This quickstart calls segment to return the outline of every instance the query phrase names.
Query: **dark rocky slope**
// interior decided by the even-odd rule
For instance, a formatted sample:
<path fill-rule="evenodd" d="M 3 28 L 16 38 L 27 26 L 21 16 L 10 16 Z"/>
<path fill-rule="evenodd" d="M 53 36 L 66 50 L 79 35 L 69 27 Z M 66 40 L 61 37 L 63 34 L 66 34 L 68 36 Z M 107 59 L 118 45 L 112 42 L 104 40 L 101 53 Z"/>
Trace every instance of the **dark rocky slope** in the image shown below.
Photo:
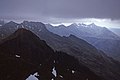
<path fill-rule="evenodd" d="M 71 56 L 65 53 L 61 52 L 55 52 L 47 45 L 45 41 L 39 39 L 36 35 L 29 31 L 25 29 L 18 29 L 16 32 L 11 35 L 0 42 L 0 80 L 25 80 L 31 74 L 37 73 L 37 74 L 36 78 L 40 80 L 78 80 L 104 80 L 98 76 L 88 68 L 78 62 L 78 60 Z M 52 73 L 53 69 L 56 69 L 53 71 L 56 71 L 56 75 Z"/>

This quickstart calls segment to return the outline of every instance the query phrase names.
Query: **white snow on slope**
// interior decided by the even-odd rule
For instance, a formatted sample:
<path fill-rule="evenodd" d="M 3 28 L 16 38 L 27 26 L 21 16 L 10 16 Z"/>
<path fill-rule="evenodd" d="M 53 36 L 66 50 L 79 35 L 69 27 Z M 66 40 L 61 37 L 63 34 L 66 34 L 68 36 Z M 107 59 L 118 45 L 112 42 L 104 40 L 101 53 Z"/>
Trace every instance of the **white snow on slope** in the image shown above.
<path fill-rule="evenodd" d="M 37 72 L 33 75 L 31 75 L 25 80 L 39 80 L 34 76 L 39 76 Z"/>
<path fill-rule="evenodd" d="M 20 56 L 18 55 L 14 55 L 18 58 L 20 58 Z"/>
<path fill-rule="evenodd" d="M 54 66 L 52 73 L 56 78 L 57 75 L 57 73 Z"/>

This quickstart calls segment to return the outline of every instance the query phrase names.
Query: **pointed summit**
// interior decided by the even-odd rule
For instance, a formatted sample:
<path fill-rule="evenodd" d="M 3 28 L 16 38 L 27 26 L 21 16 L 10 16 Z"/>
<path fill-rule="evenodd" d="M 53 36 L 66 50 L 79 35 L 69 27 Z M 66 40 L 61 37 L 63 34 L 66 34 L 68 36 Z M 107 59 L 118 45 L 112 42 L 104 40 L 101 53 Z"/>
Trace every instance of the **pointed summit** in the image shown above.
<path fill-rule="evenodd" d="M 80 23 L 77 25 L 81 26 L 86 27 L 87 25 L 83 23 Z"/>
<path fill-rule="evenodd" d="M 49 71 L 53 63 L 53 57 L 54 51 L 42 40 L 33 33 L 30 31 L 22 28 L 20 29 L 19 29 L 6 39 L 0 44 L 0 64 L 2 64 L 4 61 L 4 65 L 1 65 L 0 66 L 0 71 L 2 71 L 2 73 L 0 72 L 1 79 L 4 80 L 26 80 L 26 79 L 28 76 L 36 71 L 40 71 L 41 73 L 42 74 L 45 72 L 45 73 L 50 75 Z M 43 79 L 42 77 L 42 80 L 50 80 L 50 79 Z M 48 66 L 47 69 L 45 68 L 46 64 Z M 42 75 L 42 76 L 47 76 L 47 78 L 48 78 L 48 75 Z M 5 77 L 8 76 L 10 77 Z M 39 77 L 41 78 L 41 76 Z"/>
<path fill-rule="evenodd" d="M 94 27 L 98 26 L 94 23 L 92 23 L 87 26 Z"/>
<path fill-rule="evenodd" d="M 11 21 L 7 23 L 3 26 L 14 26 L 19 25 L 13 21 Z"/>
<path fill-rule="evenodd" d="M 77 28 L 78 24 L 77 23 L 73 23 L 69 26 L 74 26 L 75 27 L 76 26 Z"/>
<path fill-rule="evenodd" d="M 16 31 L 15 31 L 14 35 L 19 36 L 28 36 L 32 35 L 38 37 L 30 31 L 24 28 L 20 28 Z"/>
<path fill-rule="evenodd" d="M 41 55 L 39 54 L 41 51 L 45 53 L 44 51 L 48 50 L 46 51 L 50 52 L 48 54 L 52 52 L 53 50 L 47 45 L 45 41 L 41 40 L 40 38 L 30 31 L 26 29 L 22 28 L 20 28 L 7 38 L 5 39 L 1 42 L 0 51 L 6 52 L 7 49 L 9 52 L 14 52 L 11 54 L 18 53 L 24 55 L 26 55 L 31 57 L 33 57 L 29 55 L 34 55 L 33 52 L 33 51 L 36 52 L 36 55 Z M 27 53 L 25 52 L 29 52 L 29 54 Z M 2 46 L 3 45 L 5 46 Z"/>

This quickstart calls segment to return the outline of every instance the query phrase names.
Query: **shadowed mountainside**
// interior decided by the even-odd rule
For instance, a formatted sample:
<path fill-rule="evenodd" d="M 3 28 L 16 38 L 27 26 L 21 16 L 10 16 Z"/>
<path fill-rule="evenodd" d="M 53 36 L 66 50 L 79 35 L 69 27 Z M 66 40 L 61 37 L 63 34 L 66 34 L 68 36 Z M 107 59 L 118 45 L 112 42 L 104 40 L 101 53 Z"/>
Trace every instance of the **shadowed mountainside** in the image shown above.
<path fill-rule="evenodd" d="M 37 74 L 35 77 L 40 80 L 52 80 L 50 79 L 57 80 L 87 80 L 85 79 L 94 80 L 103 80 L 103 79 L 99 77 L 88 68 L 81 64 L 79 64 L 78 60 L 71 56 L 65 53 L 61 52 L 54 52 L 45 42 L 45 41 L 39 39 L 36 35 L 29 31 L 25 29 L 18 29 L 17 31 L 5 39 L 1 41 L 0 46 L 0 79 L 3 80 L 23 80 L 27 79 L 28 76 L 35 73 Z M 56 73 L 52 73 L 54 69 L 55 72 L 56 70 Z"/>

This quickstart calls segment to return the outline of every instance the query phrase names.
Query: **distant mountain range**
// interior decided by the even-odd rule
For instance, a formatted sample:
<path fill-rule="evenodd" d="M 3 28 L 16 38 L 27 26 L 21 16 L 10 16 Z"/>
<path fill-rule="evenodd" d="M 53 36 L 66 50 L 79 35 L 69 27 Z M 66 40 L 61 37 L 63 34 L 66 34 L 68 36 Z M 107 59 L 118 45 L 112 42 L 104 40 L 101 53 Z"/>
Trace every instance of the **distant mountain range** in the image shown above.
<path fill-rule="evenodd" d="M 49 24 L 46 24 L 47 29 L 52 32 L 61 36 L 69 36 L 71 34 L 77 36 L 79 38 L 83 39 L 88 42 L 94 46 L 98 49 L 103 51 L 108 55 L 120 61 L 120 38 L 119 36 L 108 29 L 107 28 L 98 26 L 93 23 L 89 25 L 83 24 L 74 24 L 76 23 L 72 24 L 68 26 L 61 25 L 57 26 L 53 26 Z"/>
<path fill-rule="evenodd" d="M 111 31 L 115 33 L 119 36 L 120 36 L 120 28 L 110 28 Z"/>
<path fill-rule="evenodd" d="M 104 80 L 119 80 L 120 78 L 120 63 L 117 61 L 109 57 L 104 53 L 85 41 L 81 39 L 76 37 L 75 35 L 71 35 L 65 36 L 62 37 L 47 30 L 46 25 L 40 22 L 32 22 L 24 21 L 23 23 L 19 24 L 16 23 L 12 21 L 8 23 L 2 26 L 1 25 L 0 34 L 1 34 L 0 39 L 1 37 L 0 45 L 4 45 L 2 46 L 4 47 L 0 48 L 1 53 L 7 54 L 8 57 L 11 55 L 18 57 L 25 57 L 24 59 L 30 62 L 32 61 L 33 62 L 40 64 L 40 63 L 36 61 L 42 61 L 38 59 L 43 59 L 43 63 L 45 62 L 46 64 L 44 65 L 52 65 L 52 63 L 55 61 L 51 60 L 50 59 L 51 63 L 44 61 L 48 61 L 45 59 L 49 59 L 50 55 L 53 54 L 52 56 L 54 56 L 55 51 L 63 51 L 61 52 L 56 52 L 56 56 L 51 58 L 58 58 L 55 60 L 59 60 L 61 61 L 60 63 L 61 65 L 58 64 L 59 69 L 64 69 L 64 68 L 65 66 L 65 70 L 59 70 L 59 77 L 67 76 L 69 75 L 72 76 L 72 75 L 68 73 L 68 74 L 66 73 L 67 65 L 65 65 L 63 64 L 74 65 L 80 66 L 76 64 L 78 64 L 83 65 L 92 75 L 96 79 L 93 79 L 89 76 L 90 79 L 87 80 L 96 80 L 103 78 L 101 79 Z M 76 74 L 74 77 L 70 77 L 70 79 L 67 78 L 69 77 L 64 77 L 64 80 L 71 80 L 69 79 L 76 80 L 80 80 L 75 78 L 79 77 Z M 48 69 L 47 72 L 46 76 L 49 76 L 49 79 L 55 77 L 50 77 L 51 73 L 52 72 L 48 71 L 51 69 L 53 69 L 53 66 Z M 43 80 L 44 80 L 45 76 L 44 71 L 41 71 L 44 73 L 41 73 Z M 45 47 L 46 43 L 49 45 L 52 49 L 51 49 L 47 47 L 45 49 Z M 84 77 L 84 75 L 88 75 L 89 74 L 84 74 L 83 76 L 83 80 L 85 80 L 89 77 Z M 71 69 L 70 67 L 70 71 L 73 70 L 72 73 L 74 73 L 75 72 L 72 67 Z M 23 29 L 18 30 L 19 28 L 23 28 L 27 29 L 27 31 Z M 74 56 L 68 59 L 67 56 Z M 14 33 L 14 37 L 12 34 L 12 39 L 10 35 L 13 33 Z M 78 61 L 74 60 L 74 57 L 79 60 Z M 76 71 L 80 69 L 80 70 L 82 69 L 78 67 Z M 115 35 L 116 36 L 115 38 L 117 39 L 120 38 Z M 39 56 L 43 55 L 43 58 L 39 57 Z M 40 49 L 41 53 L 40 55 L 39 51 Z M 48 56 L 44 55 L 44 53 L 48 55 Z M 22 55 L 24 56 L 20 56 L 19 53 Z M 14 31 L 19 30 L 16 32 Z M 29 32 L 32 31 L 33 33 Z M 35 33 L 36 35 L 32 34 Z M 60 67 L 63 66 L 64 66 L 62 68 Z M 88 67 L 90 70 L 87 69 Z M 46 41 L 46 42 L 47 43 L 43 42 Z M 10 55 L 8 55 L 9 52 Z M 66 57 L 64 56 L 65 54 L 66 56 Z M 2 59 L 1 62 L 3 62 Z M 45 69 L 43 68 L 42 68 L 43 70 Z M 53 49 L 54 49 L 54 51 L 52 50 Z M 48 53 L 50 52 L 51 54 Z"/>
<path fill-rule="evenodd" d="M 74 23 L 68 26 L 62 25 L 57 26 L 53 26 L 49 24 L 46 24 L 47 29 L 50 30 L 50 31 L 60 35 L 61 36 L 70 36 L 68 35 L 72 34 L 76 36 L 81 38 L 88 37 L 93 37 L 103 39 L 111 39 L 120 40 L 120 37 L 111 31 L 104 27 L 102 27 L 98 26 L 93 23 L 89 25 L 83 24 L 78 24 Z"/>

